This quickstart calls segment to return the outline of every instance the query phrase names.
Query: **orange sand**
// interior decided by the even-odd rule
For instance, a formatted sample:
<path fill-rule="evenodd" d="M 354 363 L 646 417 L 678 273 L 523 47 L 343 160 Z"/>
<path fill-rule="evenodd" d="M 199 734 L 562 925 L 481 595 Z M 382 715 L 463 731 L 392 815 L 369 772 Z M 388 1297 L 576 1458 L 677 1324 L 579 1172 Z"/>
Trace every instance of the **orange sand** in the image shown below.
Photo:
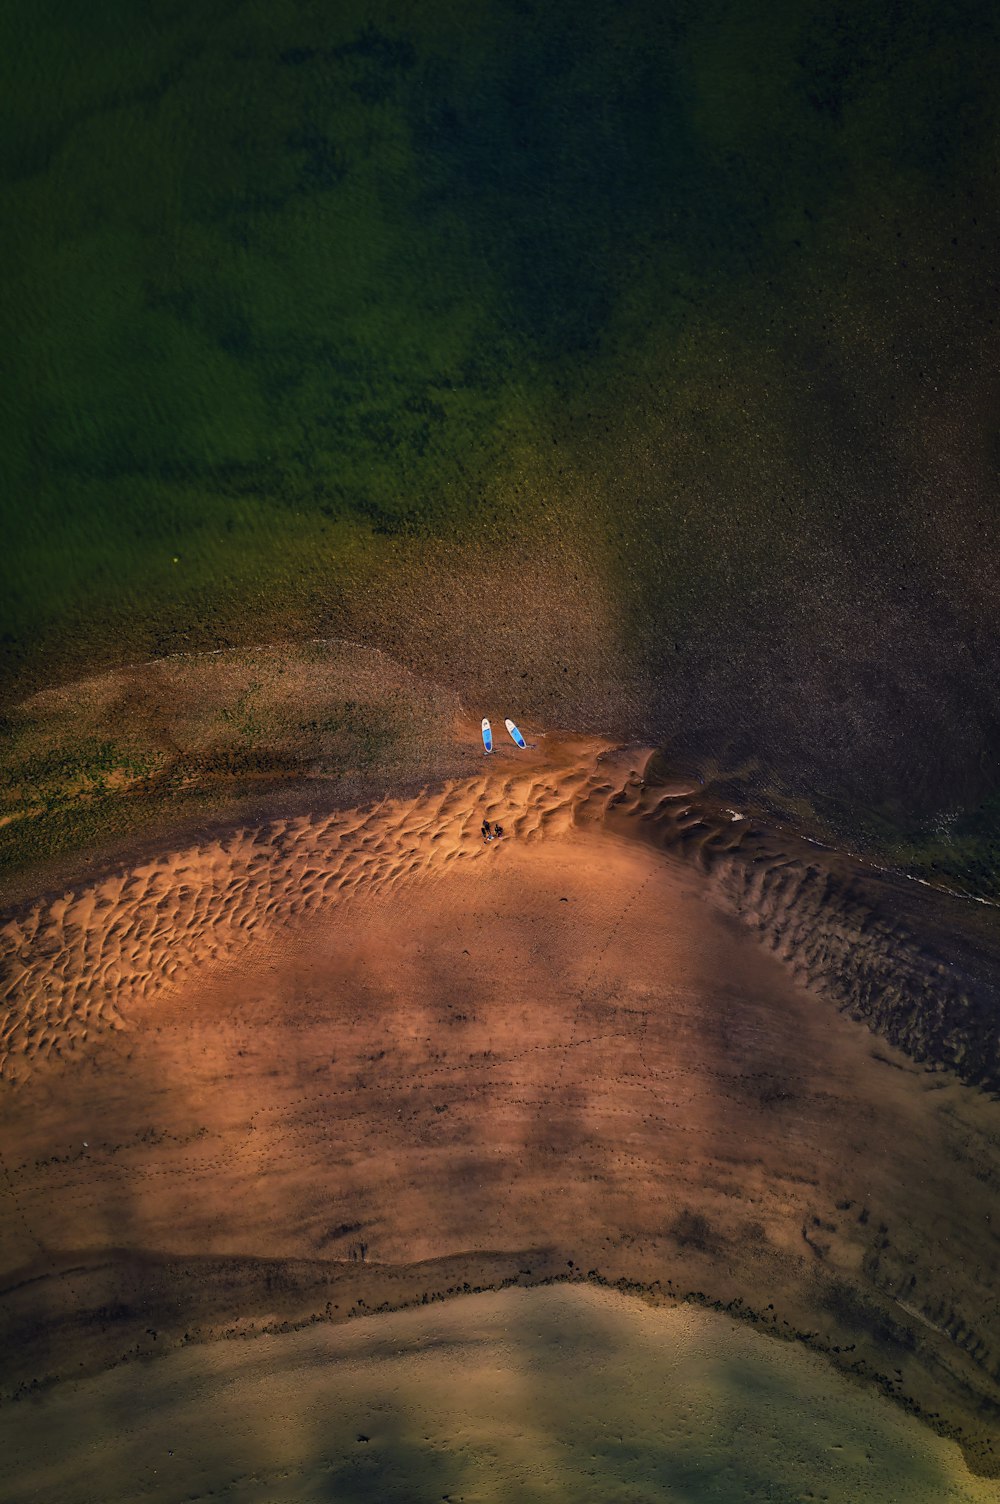
<path fill-rule="evenodd" d="M 977 1469 L 996 1472 L 998 1312 L 993 1208 L 1000 1179 L 1000 1109 L 975 1091 L 918 1067 L 810 991 L 734 917 L 720 872 L 638 840 L 659 808 L 685 809 L 680 791 L 642 791 L 635 776 L 645 754 L 564 740 L 519 761 L 504 749 L 478 776 L 410 800 L 237 832 L 44 904 L 3 932 L 8 975 L 0 1121 L 7 1206 L 0 1247 L 9 1341 L 0 1398 L 178 1346 L 425 1300 L 462 1288 L 562 1278 L 628 1283 L 652 1298 L 724 1305 L 761 1327 L 800 1339 L 960 1439 Z M 485 846 L 478 831 L 484 813 L 505 825 L 505 840 Z"/>

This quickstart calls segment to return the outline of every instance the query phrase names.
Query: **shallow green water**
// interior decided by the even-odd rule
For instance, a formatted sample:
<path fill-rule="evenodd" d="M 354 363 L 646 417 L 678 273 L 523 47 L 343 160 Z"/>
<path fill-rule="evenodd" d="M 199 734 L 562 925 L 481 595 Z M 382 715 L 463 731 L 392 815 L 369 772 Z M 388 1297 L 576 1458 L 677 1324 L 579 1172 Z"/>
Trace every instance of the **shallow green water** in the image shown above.
<path fill-rule="evenodd" d="M 558 1288 L 466 1297 L 436 1307 L 366 1318 L 348 1325 L 176 1352 L 144 1366 L 57 1389 L 31 1405 L 0 1459 L 0 1479 L 24 1501 L 49 1500 L 203 1499 L 220 1494 L 234 1501 L 469 1501 L 538 1504 L 545 1500 L 669 1504 L 976 1504 L 996 1497 L 996 1484 L 970 1475 L 956 1445 L 939 1439 L 880 1395 L 851 1387 L 808 1351 L 769 1340 L 716 1314 L 686 1309 L 656 1310 L 605 1292 Z"/>
<path fill-rule="evenodd" d="M 997 350 L 992 279 L 1000 222 L 994 187 L 998 18 L 986 6 L 923 0 L 896 17 L 865 4 L 603 3 L 375 4 L 29 4 L 16 0 L 1 20 L 4 403 L 0 413 L 5 519 L 0 578 L 4 681 L 9 691 L 123 658 L 322 630 L 366 635 L 440 678 L 462 679 L 462 652 L 425 629 L 395 593 L 399 572 L 424 579 L 423 536 L 454 542 L 473 581 L 482 558 L 553 557 L 566 578 L 581 558 L 593 561 L 644 712 L 644 734 L 754 754 L 808 798 L 873 809 L 971 807 L 986 796 L 998 745 L 1000 662 L 994 629 Z M 509 628 L 493 672 L 529 708 L 578 723 L 597 692 L 573 626 L 551 618 L 550 669 L 520 674 L 538 628 Z M 456 609 L 452 594 L 425 575 L 442 620 Z"/>

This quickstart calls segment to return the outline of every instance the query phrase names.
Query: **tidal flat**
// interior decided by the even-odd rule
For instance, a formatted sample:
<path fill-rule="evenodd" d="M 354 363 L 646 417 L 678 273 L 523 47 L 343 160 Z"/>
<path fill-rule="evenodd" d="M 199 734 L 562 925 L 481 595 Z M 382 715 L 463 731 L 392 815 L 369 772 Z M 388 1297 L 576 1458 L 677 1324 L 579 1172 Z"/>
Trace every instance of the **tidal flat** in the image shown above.
<path fill-rule="evenodd" d="M 405 12 L 386 0 L 146 5 L 11 2 L 0 17 L 0 365 L 0 1323 L 0 1492 L 15 1500 L 504 1498 L 982 1500 L 1000 1489 L 1000 1211 L 1000 635 L 997 631 L 1000 330 L 995 315 L 1000 14 L 971 0 L 915 0 L 910 6 L 687 0 L 434 0 Z M 497 751 L 483 756 L 481 716 L 493 717 Z M 520 752 L 500 729 L 510 715 L 527 735 Z"/>
<path fill-rule="evenodd" d="M 698 807 L 698 788 L 660 780 L 651 750 L 526 728 L 530 746 L 475 753 L 478 727 L 456 717 L 450 736 L 475 759 L 474 771 L 395 797 L 206 831 L 27 903 L 0 931 L 5 979 L 0 1132 L 12 1215 L 2 1229 L 6 1344 L 0 1397 L 9 1434 L 68 1390 L 125 1367 L 144 1377 L 189 1349 L 223 1349 L 478 1292 L 568 1282 L 733 1319 L 782 1349 L 804 1347 L 881 1416 L 889 1406 L 949 1444 L 980 1479 L 996 1479 L 999 1403 L 995 1304 L 998 1074 L 987 987 L 997 960 L 978 935 L 980 975 L 958 974 L 928 916 L 957 899 L 929 892 L 922 915 L 806 843 L 781 846 L 753 821 Z M 484 843 L 484 816 L 505 832 Z"/>

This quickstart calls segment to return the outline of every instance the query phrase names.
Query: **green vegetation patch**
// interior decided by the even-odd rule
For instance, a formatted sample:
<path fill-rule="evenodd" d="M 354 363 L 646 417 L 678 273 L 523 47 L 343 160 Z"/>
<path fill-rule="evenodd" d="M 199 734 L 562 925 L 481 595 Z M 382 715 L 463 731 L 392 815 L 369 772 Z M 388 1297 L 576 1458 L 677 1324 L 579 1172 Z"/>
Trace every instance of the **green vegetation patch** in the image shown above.
<path fill-rule="evenodd" d="M 430 689 L 374 652 L 344 644 L 318 643 L 161 661 L 39 695 L 7 716 L 0 744 L 0 870 L 11 870 L 69 851 L 108 843 L 148 828 L 167 829 L 181 819 L 307 778 L 343 787 L 354 777 L 387 789 L 407 780 L 433 776 L 451 753 L 440 738 L 457 711 L 455 698 Z"/>

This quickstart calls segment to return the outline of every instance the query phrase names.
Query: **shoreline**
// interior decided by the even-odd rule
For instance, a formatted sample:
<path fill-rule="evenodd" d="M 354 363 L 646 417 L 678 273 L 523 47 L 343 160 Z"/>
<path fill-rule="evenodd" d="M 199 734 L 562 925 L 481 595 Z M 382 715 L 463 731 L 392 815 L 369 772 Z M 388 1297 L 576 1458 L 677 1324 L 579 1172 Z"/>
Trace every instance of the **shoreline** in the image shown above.
<path fill-rule="evenodd" d="M 18 1025 L 15 1081 L 0 1084 L 6 1187 L 18 1211 L 4 1236 L 5 1312 L 24 1337 L 3 1378 L 8 1392 L 51 1373 L 50 1339 L 73 1369 L 182 1342 L 202 1305 L 213 1338 L 269 1322 L 326 1320 L 327 1302 L 373 1306 L 510 1280 L 583 1278 L 749 1311 L 818 1346 L 961 1440 L 980 1473 L 991 1476 L 1000 1403 L 988 1293 L 976 1271 L 991 1267 L 993 1235 L 976 1215 L 1000 1186 L 995 1104 L 945 1071 L 925 1070 L 818 995 L 819 974 L 804 988 L 796 953 L 776 954 L 773 925 L 794 936 L 796 902 L 816 929 L 808 866 L 801 900 L 787 886 L 794 861 L 749 822 L 707 824 L 687 794 L 643 786 L 635 752 L 580 740 L 548 741 L 528 759 L 493 763 L 476 778 L 316 821 L 299 817 L 164 855 L 117 885 L 54 906 L 61 927 L 25 942 L 60 962 L 60 949 L 119 935 L 118 951 L 82 950 L 67 975 L 101 974 L 89 993 L 56 988 L 44 1011 Z M 827 946 L 902 935 L 834 886 L 823 887 Z M 737 871 L 755 874 L 756 909 L 739 916 Z M 509 832 L 490 848 L 477 837 L 482 807 Z M 793 896 L 788 918 L 775 905 L 768 872 Z M 496 992 L 495 975 L 521 978 L 512 996 Z M 47 995 L 41 972 L 24 996 Z"/>
<path fill-rule="evenodd" d="M 381 648 L 346 638 L 324 637 L 171 655 L 128 665 L 37 693 L 8 711 L 0 752 L 0 920 L 32 898 L 129 860 L 147 858 L 162 846 L 249 822 L 361 804 L 377 797 L 396 797 L 473 772 L 481 763 L 477 718 L 484 707 L 496 718 L 502 713 L 492 702 L 469 712 L 457 688 L 422 677 Z M 673 737 L 653 758 L 658 772 L 702 782 L 700 801 L 718 815 L 734 802 L 744 815 L 784 839 L 865 868 L 869 877 L 907 884 L 982 910 L 981 933 L 988 932 L 996 904 L 984 877 L 964 870 L 956 854 L 931 846 L 910 848 L 911 865 L 899 865 L 904 847 L 852 842 L 828 828 L 820 811 L 782 791 L 755 761 L 720 762 L 702 746 L 698 754 Z M 527 725 L 546 724 L 554 736 L 635 745 L 653 743 L 622 730 L 637 717 L 611 715 L 603 732 L 571 719 L 561 731 L 521 706 L 516 712 Z"/>
<path fill-rule="evenodd" d="M 829 1364 L 832 1371 L 860 1392 L 875 1391 L 894 1406 L 961 1450 L 971 1474 L 982 1479 L 1000 1479 L 1000 1451 L 992 1443 L 1000 1428 L 1000 1403 L 969 1393 L 964 1409 L 938 1378 L 907 1392 L 889 1359 L 908 1348 L 903 1326 L 887 1348 L 884 1333 L 891 1316 L 873 1303 L 866 1311 L 873 1330 L 834 1323 L 828 1310 L 817 1310 L 811 1323 L 807 1306 L 788 1305 L 789 1316 L 782 1316 L 772 1303 L 755 1305 L 737 1293 L 701 1289 L 670 1276 L 648 1282 L 625 1275 L 604 1275 L 598 1270 L 566 1270 L 565 1250 L 525 1250 L 515 1253 L 456 1254 L 410 1266 L 381 1266 L 356 1262 L 275 1260 L 254 1278 L 250 1272 L 265 1261 L 242 1257 L 216 1269 L 220 1288 L 213 1298 L 214 1321 L 202 1325 L 186 1310 L 183 1320 L 176 1320 L 177 1286 L 199 1287 L 204 1300 L 204 1267 L 218 1261 L 194 1258 L 192 1273 L 185 1279 L 181 1261 L 163 1261 L 161 1281 L 154 1279 L 159 1261 L 150 1254 L 125 1253 L 98 1261 L 104 1304 L 90 1312 L 77 1312 L 78 1341 L 65 1343 L 62 1360 L 68 1371 L 21 1379 L 0 1392 L 0 1411 L 134 1364 L 144 1367 L 191 1348 L 285 1336 L 319 1326 L 341 1327 L 355 1321 L 416 1311 L 464 1297 L 567 1287 L 611 1293 L 636 1299 L 652 1309 L 677 1310 L 687 1307 L 718 1315 L 781 1344 L 801 1348 Z M 39 1276 L 25 1270 L 0 1296 L 4 1302 L 17 1287 L 72 1279 L 77 1290 L 88 1272 L 89 1256 L 68 1254 L 67 1269 Z M 92 1328 L 97 1323 L 108 1338 L 106 1357 L 94 1358 Z M 142 1279 L 142 1313 L 129 1314 L 128 1296 Z M 712 1285 L 710 1270 L 691 1269 L 687 1278 Z M 311 1272 L 313 1302 L 294 1299 L 289 1292 L 297 1284 L 300 1296 L 309 1290 Z M 154 1288 L 163 1285 L 163 1304 L 149 1298 L 151 1275 Z M 121 1278 L 118 1297 L 107 1298 L 116 1273 Z M 926 1318 L 897 1301 L 899 1307 L 927 1327 Z M 232 1302 L 228 1309 L 218 1310 L 224 1291 Z M 276 1287 L 289 1293 L 275 1301 Z"/>
<path fill-rule="evenodd" d="M 654 1491 L 682 1476 L 690 1500 L 771 1497 L 775 1486 L 798 1498 L 819 1478 L 832 1504 L 905 1497 L 917 1504 L 978 1504 L 996 1493 L 992 1482 L 969 1471 L 958 1447 L 881 1397 L 849 1383 L 806 1347 L 760 1341 L 752 1328 L 698 1305 L 651 1303 L 635 1295 L 578 1281 L 514 1286 L 330 1325 L 325 1323 L 175 1351 L 138 1370 L 123 1367 L 45 1394 L 17 1412 L 19 1426 L 0 1473 L 16 1476 L 26 1496 L 39 1497 L 26 1480 L 25 1460 L 39 1484 L 39 1439 L 48 1430 L 43 1490 L 77 1504 L 92 1499 L 98 1470 L 103 1498 L 175 1498 L 180 1490 L 201 1498 L 222 1491 L 297 1503 L 325 1480 L 338 1497 L 396 1497 L 397 1479 L 408 1498 L 438 1497 L 450 1485 L 499 1502 L 529 1485 L 540 1496 L 602 1501 L 626 1488 Z M 95 1453 L 89 1422 L 93 1408 L 130 1417 Z M 268 1426 L 287 1407 L 297 1426 Z"/>

